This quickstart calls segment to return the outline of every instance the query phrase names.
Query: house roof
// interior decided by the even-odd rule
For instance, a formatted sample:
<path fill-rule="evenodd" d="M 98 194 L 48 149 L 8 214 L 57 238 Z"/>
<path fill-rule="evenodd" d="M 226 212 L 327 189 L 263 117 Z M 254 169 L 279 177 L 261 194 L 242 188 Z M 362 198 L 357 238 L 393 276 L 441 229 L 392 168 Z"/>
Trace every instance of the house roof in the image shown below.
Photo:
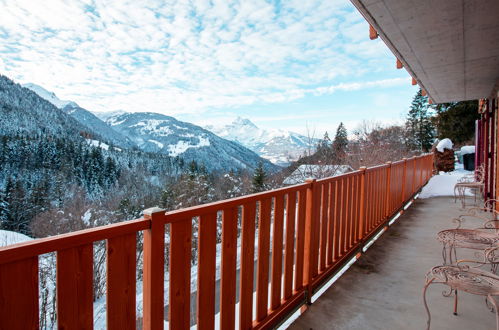
<path fill-rule="evenodd" d="M 298 167 L 294 172 L 283 181 L 283 184 L 288 185 L 292 185 L 302 183 L 309 178 L 314 179 L 318 179 L 327 177 L 336 176 L 349 172 L 353 170 L 351 166 L 347 165 L 325 165 L 307 164 L 303 164 Z"/>

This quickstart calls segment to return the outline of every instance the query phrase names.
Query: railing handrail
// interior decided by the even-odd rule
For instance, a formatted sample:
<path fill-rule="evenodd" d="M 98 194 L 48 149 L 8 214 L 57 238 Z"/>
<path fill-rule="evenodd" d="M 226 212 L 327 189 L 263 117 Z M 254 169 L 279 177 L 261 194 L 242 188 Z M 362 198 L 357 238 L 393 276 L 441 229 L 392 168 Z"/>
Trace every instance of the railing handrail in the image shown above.
<path fill-rule="evenodd" d="M 90 243 L 141 231 L 151 227 L 150 220 L 141 218 L 141 219 L 130 220 L 119 223 L 111 224 L 48 237 L 27 241 L 6 246 L 0 248 L 0 264 L 3 264 L 44 254 L 83 245 L 84 244 Z"/>

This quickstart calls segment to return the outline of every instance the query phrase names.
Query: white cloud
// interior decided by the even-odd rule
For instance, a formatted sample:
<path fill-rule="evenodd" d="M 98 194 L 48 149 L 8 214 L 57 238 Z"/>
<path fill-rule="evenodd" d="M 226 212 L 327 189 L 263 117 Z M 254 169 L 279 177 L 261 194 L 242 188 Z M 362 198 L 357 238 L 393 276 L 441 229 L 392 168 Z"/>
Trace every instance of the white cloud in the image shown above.
<path fill-rule="evenodd" d="M 404 80 L 399 78 L 366 82 L 366 72 L 379 70 L 379 63 L 385 61 L 387 50 L 380 42 L 367 41 L 367 24 L 349 3 L 342 1 L 285 1 L 280 6 L 263 1 L 165 1 L 23 1 L 0 1 L 2 20 L 0 27 L 0 72 L 21 82 L 33 82 L 53 91 L 61 98 L 74 100 L 84 107 L 98 111 L 121 109 L 128 111 L 152 111 L 170 114 L 201 112 L 209 109 L 235 107 L 261 102 L 270 103 L 286 102 L 302 98 L 307 95 L 324 95 L 340 90 L 354 90 L 400 84 Z"/>

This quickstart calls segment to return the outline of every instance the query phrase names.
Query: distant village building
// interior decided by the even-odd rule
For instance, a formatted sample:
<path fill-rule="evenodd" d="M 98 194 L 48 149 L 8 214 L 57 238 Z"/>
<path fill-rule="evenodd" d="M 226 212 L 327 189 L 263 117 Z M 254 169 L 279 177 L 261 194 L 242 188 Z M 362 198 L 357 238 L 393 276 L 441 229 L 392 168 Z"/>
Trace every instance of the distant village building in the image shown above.
<path fill-rule="evenodd" d="M 307 164 L 303 164 L 298 167 L 294 172 L 283 181 L 283 185 L 292 185 L 299 184 L 305 182 L 305 180 L 310 178 L 315 179 L 319 179 L 328 177 L 337 176 L 354 170 L 350 165 L 323 165 Z"/>

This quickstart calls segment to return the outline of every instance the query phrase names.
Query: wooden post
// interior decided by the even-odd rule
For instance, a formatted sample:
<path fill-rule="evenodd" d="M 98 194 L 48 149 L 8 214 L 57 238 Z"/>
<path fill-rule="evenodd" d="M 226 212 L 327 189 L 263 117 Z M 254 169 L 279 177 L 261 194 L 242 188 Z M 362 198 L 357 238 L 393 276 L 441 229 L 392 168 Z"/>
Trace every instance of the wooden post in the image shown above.
<path fill-rule="evenodd" d="M 420 183 L 419 185 L 420 189 L 422 188 L 423 184 L 423 175 L 425 166 L 424 162 L 425 160 L 425 156 L 420 156 Z"/>
<path fill-rule="evenodd" d="M 314 267 L 317 268 L 317 258 L 313 258 L 317 255 L 314 250 L 314 244 L 318 237 L 315 237 L 315 231 L 314 229 L 316 220 L 315 200 L 318 196 L 314 196 L 315 192 L 315 187 L 316 179 L 307 179 L 306 182 L 311 185 L 307 188 L 306 198 L 305 229 L 304 259 L 303 278 L 303 285 L 308 288 L 309 295 L 307 297 L 307 303 L 311 305 L 311 291 L 310 289 L 314 275 Z"/>
<path fill-rule="evenodd" d="M 417 157 L 415 156 L 413 157 L 412 158 L 412 190 L 411 197 L 413 196 L 416 191 L 416 165 Z"/>
<path fill-rule="evenodd" d="M 390 210 L 391 182 L 391 168 L 392 162 L 388 161 L 387 164 L 388 165 L 386 175 L 387 175 L 386 180 L 386 189 L 385 208 L 385 219 L 389 219 L 391 211 Z"/>
<path fill-rule="evenodd" d="M 165 225 L 161 218 L 165 218 L 165 210 L 158 208 L 151 208 L 143 211 L 144 218 L 151 221 L 151 228 L 144 231 L 143 255 L 143 329 L 152 330 L 163 330 L 164 320 L 164 246 Z"/>
<path fill-rule="evenodd" d="M 402 185 L 402 197 L 401 199 L 402 203 L 402 207 L 405 201 L 406 180 L 407 168 L 407 158 L 403 158 L 404 163 L 403 168 Z"/>
<path fill-rule="evenodd" d="M 359 241 L 362 241 L 364 237 L 365 223 L 365 179 L 366 167 L 360 167 L 359 170 L 361 171 L 360 182 L 360 187 L 359 216 L 359 228 L 357 236 Z"/>

